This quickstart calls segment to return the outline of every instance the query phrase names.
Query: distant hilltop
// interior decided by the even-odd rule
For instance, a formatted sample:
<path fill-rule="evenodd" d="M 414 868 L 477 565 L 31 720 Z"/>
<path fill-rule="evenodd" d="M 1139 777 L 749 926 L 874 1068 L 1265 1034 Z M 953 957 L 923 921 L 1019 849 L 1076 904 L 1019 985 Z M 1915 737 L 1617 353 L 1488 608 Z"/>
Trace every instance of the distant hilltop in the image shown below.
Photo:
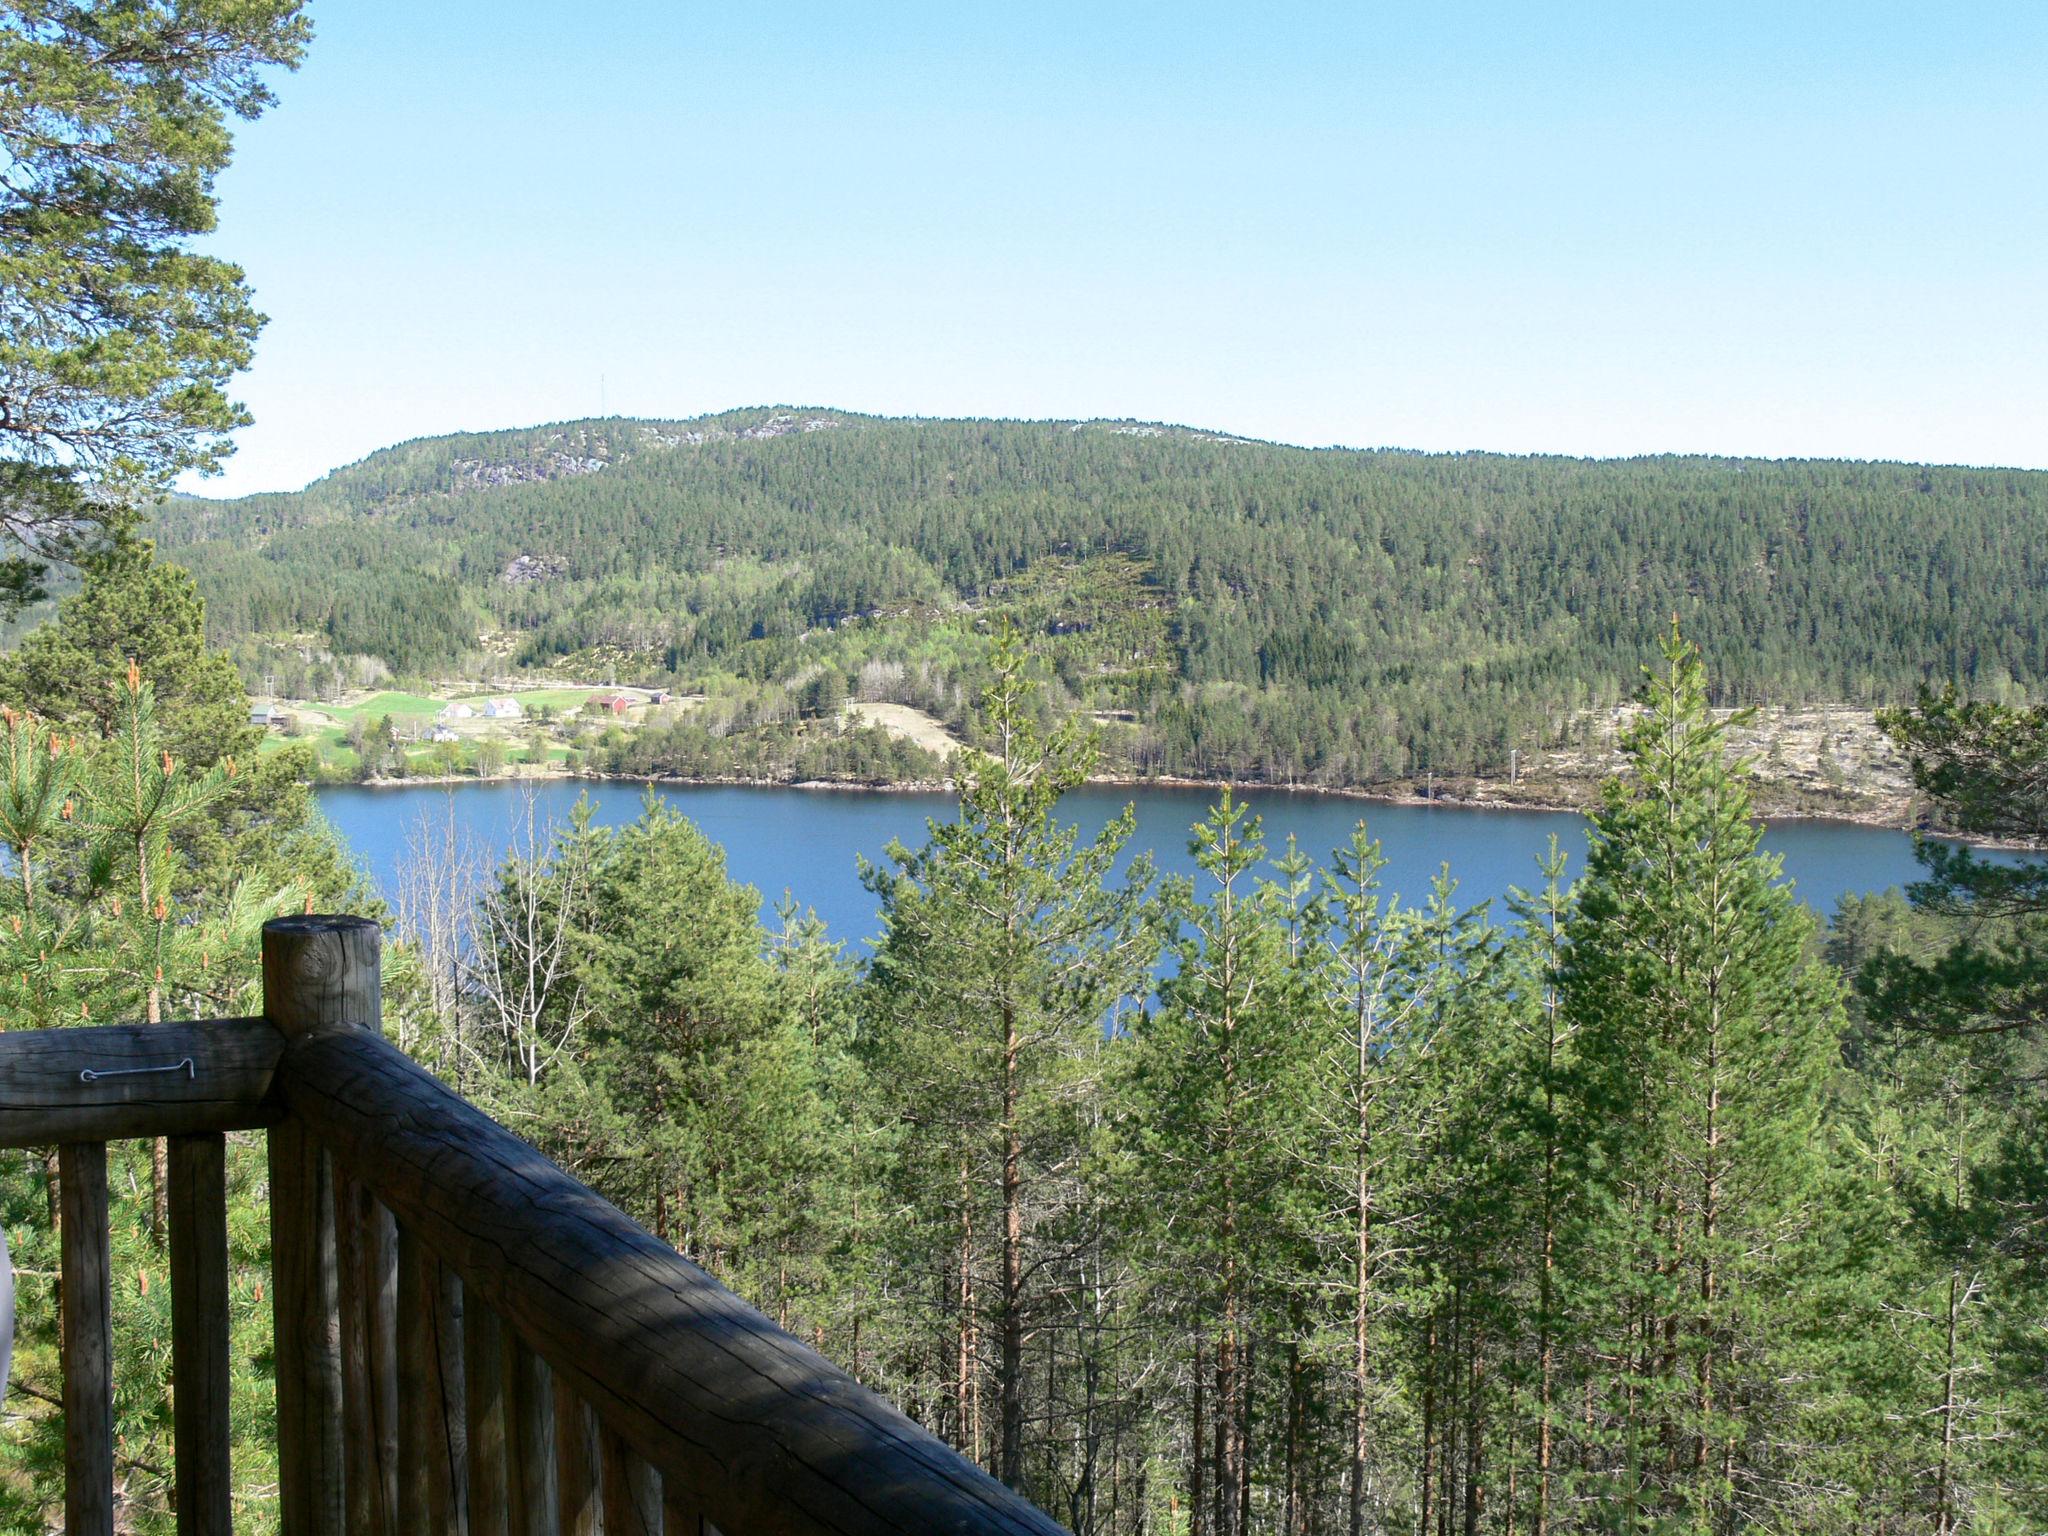
<path fill-rule="evenodd" d="M 1055 711 L 1094 721 L 1117 765 L 1132 772 L 1355 787 L 1426 775 L 1498 777 L 1538 752 L 1589 757 L 1674 615 L 1706 651 L 1718 703 L 1863 710 L 1950 682 L 1987 697 L 2032 697 L 2048 673 L 2048 472 L 1669 455 L 1625 460 L 1299 448 L 1158 422 L 903 419 L 779 405 L 684 420 L 598 419 L 414 440 L 379 451 L 295 493 L 169 503 L 159 515 L 159 541 L 200 578 L 213 632 L 251 675 L 442 681 L 499 676 L 610 678 L 703 695 L 718 743 L 789 728 L 807 689 L 915 709 L 964 735 L 992 630 L 1013 623 L 1043 659 Z"/>

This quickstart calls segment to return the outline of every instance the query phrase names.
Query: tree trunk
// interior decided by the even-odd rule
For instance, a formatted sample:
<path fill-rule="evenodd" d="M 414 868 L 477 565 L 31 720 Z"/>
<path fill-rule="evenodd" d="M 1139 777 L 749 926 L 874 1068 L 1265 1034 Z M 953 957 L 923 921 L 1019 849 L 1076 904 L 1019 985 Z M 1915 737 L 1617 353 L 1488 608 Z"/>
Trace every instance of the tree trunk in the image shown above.
<path fill-rule="evenodd" d="M 1941 1441 L 1936 1484 L 1936 1536 L 1954 1536 L 1955 1526 L 1952 1493 L 1953 1464 L 1956 1433 L 1957 1339 L 1959 1311 L 1960 1273 L 1952 1270 L 1949 1280 L 1946 1316 Z"/>
<path fill-rule="evenodd" d="M 1216 1536 L 1237 1536 L 1234 1527 L 1236 1505 L 1232 1455 L 1231 1432 L 1234 1426 L 1234 1342 L 1230 1333 L 1230 1310 L 1227 1302 L 1225 1327 L 1218 1337 L 1216 1355 L 1216 1396 L 1213 1431 L 1214 1457 L 1214 1527 Z"/>
<path fill-rule="evenodd" d="M 1362 1017 L 1358 1027 L 1358 1107 L 1355 1149 L 1356 1236 L 1354 1257 L 1352 1411 L 1347 1536 L 1363 1536 L 1367 1463 L 1370 1429 L 1371 1348 L 1370 1344 L 1371 1294 L 1373 1275 L 1371 1158 L 1372 1134 L 1370 1097 L 1364 1085 L 1372 1069 L 1368 1031 Z"/>
<path fill-rule="evenodd" d="M 956 1448 L 972 1459 L 980 1459 L 978 1414 L 976 1410 L 974 1373 L 975 1359 L 974 1296 L 972 1261 L 973 1234 L 970 1171 L 964 1159 L 960 1169 L 960 1228 L 957 1273 L 957 1315 L 954 1412 Z"/>
<path fill-rule="evenodd" d="M 1553 1427 L 1552 1423 L 1555 1362 L 1554 1320 L 1557 1174 L 1560 1154 L 1556 1118 L 1557 1007 L 1554 999 L 1547 1004 L 1548 1028 L 1545 1071 L 1545 1156 L 1538 1325 L 1538 1397 L 1537 1490 L 1532 1536 L 1549 1536 Z"/>
<path fill-rule="evenodd" d="M 1237 1373 L 1239 1409 L 1233 1435 L 1236 1462 L 1235 1473 L 1238 1501 L 1235 1529 L 1237 1536 L 1243 1536 L 1250 1531 L 1252 1415 L 1255 1384 L 1254 1361 L 1254 1340 L 1248 1338 L 1243 1341 Z"/>
<path fill-rule="evenodd" d="M 1478 1536 L 1484 1503 L 1482 1480 L 1484 1419 L 1483 1400 L 1485 1366 L 1479 1337 L 1475 1329 L 1470 1349 L 1470 1365 L 1467 1395 L 1465 1484 L 1464 1491 L 1464 1536 Z"/>
<path fill-rule="evenodd" d="M 1302 1447 L 1305 1413 L 1305 1376 L 1300 1340 L 1305 1323 L 1298 1296 L 1290 1303 L 1291 1323 L 1286 1366 L 1288 1385 L 1285 1437 L 1285 1481 L 1284 1536 L 1300 1536 L 1303 1528 L 1303 1480 Z"/>
<path fill-rule="evenodd" d="M 1023 1355 L 1021 1162 L 1018 1071 L 1019 1041 L 1014 1011 L 1007 1003 L 1004 1010 L 1005 1045 L 1003 1089 L 1003 1154 L 1001 1184 L 1003 1235 L 999 1398 L 1000 1404 L 1000 1453 L 998 1475 L 1009 1486 L 1021 1489 L 1023 1474 L 1023 1410 L 1022 1399 Z"/>
<path fill-rule="evenodd" d="M 1421 1465 L 1418 1480 L 1419 1515 L 1418 1536 L 1430 1536 L 1435 1470 L 1435 1400 L 1437 1331 L 1433 1317 L 1426 1332 L 1424 1356 L 1422 1365 L 1423 1387 L 1421 1422 Z"/>

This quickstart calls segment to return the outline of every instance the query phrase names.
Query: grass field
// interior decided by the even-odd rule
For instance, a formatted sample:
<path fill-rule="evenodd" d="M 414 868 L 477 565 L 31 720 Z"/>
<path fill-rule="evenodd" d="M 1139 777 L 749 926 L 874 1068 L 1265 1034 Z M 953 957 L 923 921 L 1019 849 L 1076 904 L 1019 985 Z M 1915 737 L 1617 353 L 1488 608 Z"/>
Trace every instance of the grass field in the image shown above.
<path fill-rule="evenodd" d="M 400 691 L 383 691 L 349 706 L 316 705 L 325 714 L 344 721 L 358 719 L 373 722 L 388 714 L 395 719 L 435 717 L 451 700 Z M 518 691 L 509 694 L 529 710 L 545 707 L 560 712 L 572 710 L 598 690 L 591 688 L 554 688 Z M 458 701 L 477 707 L 487 699 L 504 695 L 479 693 L 460 696 Z"/>
<path fill-rule="evenodd" d="M 347 706 L 320 706 L 323 713 L 342 720 L 362 719 L 370 723 L 387 715 L 397 718 L 408 717 L 431 717 L 439 713 L 447 701 L 404 692 L 387 691 L 378 693 L 358 703 Z"/>

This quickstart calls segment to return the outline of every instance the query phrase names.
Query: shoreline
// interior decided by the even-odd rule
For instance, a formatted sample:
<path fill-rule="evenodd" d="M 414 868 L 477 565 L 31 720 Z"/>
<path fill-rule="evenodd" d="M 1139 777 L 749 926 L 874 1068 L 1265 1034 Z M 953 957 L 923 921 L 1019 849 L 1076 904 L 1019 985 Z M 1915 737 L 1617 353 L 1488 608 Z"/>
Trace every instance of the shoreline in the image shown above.
<path fill-rule="evenodd" d="M 1115 789 L 1230 790 L 1239 794 L 1285 793 L 1423 809 L 1584 815 L 1597 786 L 1589 785 L 1587 800 L 1578 804 L 1557 798 L 1525 799 L 1440 791 L 1432 797 L 1409 789 L 1274 783 L 1164 775 L 1094 774 L 1085 781 L 1088 786 Z M 582 770 L 530 774 L 510 772 L 481 777 L 472 774 L 375 779 L 360 781 L 313 781 L 312 788 L 394 789 L 565 782 L 630 783 L 652 786 L 767 789 L 876 794 L 948 794 L 953 788 L 950 779 L 879 782 L 848 780 L 797 780 L 726 775 L 633 775 Z M 1766 823 L 1797 822 L 1835 823 L 1930 837 L 1977 848 L 2025 852 L 2038 851 L 2025 844 L 1939 832 L 1881 812 L 1766 810 L 1758 818 Z"/>

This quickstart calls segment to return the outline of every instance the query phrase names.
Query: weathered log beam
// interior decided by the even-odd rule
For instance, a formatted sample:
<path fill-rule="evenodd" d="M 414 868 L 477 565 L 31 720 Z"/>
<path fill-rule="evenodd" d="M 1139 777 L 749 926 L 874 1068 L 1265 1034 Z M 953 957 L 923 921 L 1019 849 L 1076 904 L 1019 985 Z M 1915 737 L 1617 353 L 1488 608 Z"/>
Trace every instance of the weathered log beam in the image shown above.
<path fill-rule="evenodd" d="M 270 1091 L 285 1038 L 262 1018 L 240 1018 L 209 1021 L 34 1030 L 0 1033 L 0 1148 L 245 1130 L 275 1124 L 281 1112 Z"/>
<path fill-rule="evenodd" d="M 755 1311 L 532 1148 L 473 1108 L 379 1037 L 364 1030 L 329 1030 L 294 1039 L 279 1068 L 279 1087 L 294 1118 L 353 1176 L 370 1188 L 622 1438 L 721 1529 L 866 1536 L 915 1531 L 1057 1536 L 1061 1527 Z"/>

